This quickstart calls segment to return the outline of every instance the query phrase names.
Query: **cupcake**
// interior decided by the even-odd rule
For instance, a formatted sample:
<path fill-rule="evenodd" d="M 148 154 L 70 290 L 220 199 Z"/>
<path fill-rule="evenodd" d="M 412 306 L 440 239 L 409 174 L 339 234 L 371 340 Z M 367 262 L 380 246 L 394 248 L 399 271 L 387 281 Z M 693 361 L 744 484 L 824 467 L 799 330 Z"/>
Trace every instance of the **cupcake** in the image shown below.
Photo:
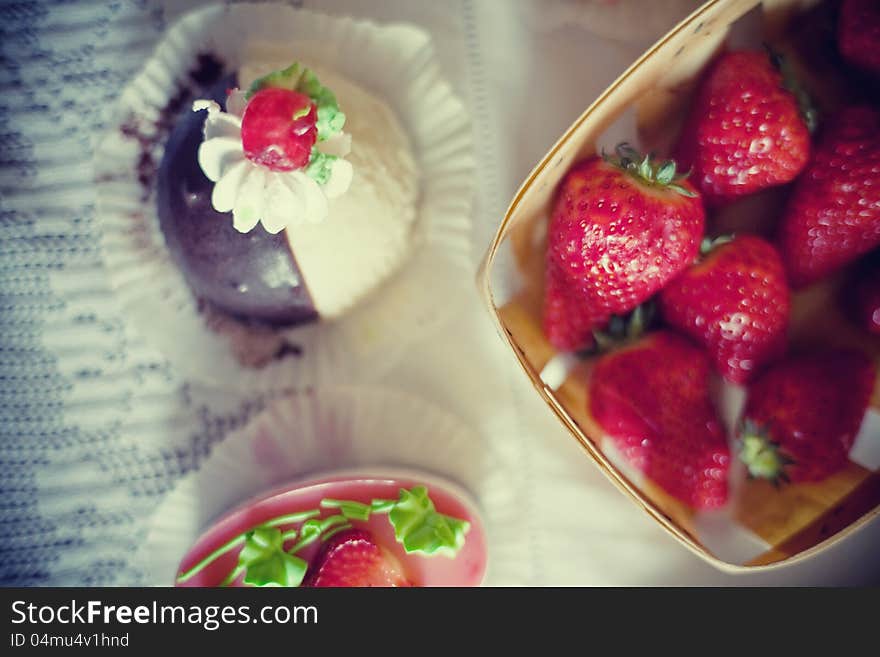
<path fill-rule="evenodd" d="M 457 487 L 417 474 L 401 474 L 388 477 L 364 475 L 339 475 L 312 480 L 262 496 L 231 512 L 209 529 L 183 557 L 174 580 L 177 586 L 303 586 L 318 587 L 479 586 L 486 572 L 487 557 L 485 532 L 474 506 Z"/>
<path fill-rule="evenodd" d="M 206 7 L 185 15 L 169 29 L 140 73 L 125 89 L 95 156 L 97 209 L 108 276 L 128 321 L 189 379 L 255 392 L 315 385 L 324 373 L 344 365 L 351 376 L 373 379 L 386 373 L 411 343 L 439 329 L 456 311 L 470 285 L 470 215 L 474 184 L 474 160 L 468 114 L 440 72 L 429 35 L 418 27 L 327 16 L 283 5 L 239 3 Z"/>
<path fill-rule="evenodd" d="M 380 99 L 337 74 L 316 72 L 296 61 L 283 66 L 256 60 L 221 78 L 179 115 L 166 143 L 157 178 L 157 211 L 166 243 L 196 296 L 216 309 L 244 320 L 287 326 L 339 317 L 401 264 L 410 250 L 418 186 L 418 173 L 410 143 L 395 113 Z"/>

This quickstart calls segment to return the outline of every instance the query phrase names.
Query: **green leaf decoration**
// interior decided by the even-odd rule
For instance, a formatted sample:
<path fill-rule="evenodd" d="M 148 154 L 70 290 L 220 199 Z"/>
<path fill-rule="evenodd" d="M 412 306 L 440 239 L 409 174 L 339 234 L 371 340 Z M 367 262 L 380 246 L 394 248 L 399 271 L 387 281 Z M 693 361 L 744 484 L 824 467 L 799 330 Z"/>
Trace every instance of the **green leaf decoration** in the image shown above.
<path fill-rule="evenodd" d="M 332 166 L 334 161 L 339 158 L 335 156 L 319 152 L 314 146 L 311 152 L 310 161 L 305 171 L 308 176 L 315 180 L 318 184 L 323 185 L 328 182 L 332 174 Z"/>
<path fill-rule="evenodd" d="M 341 514 L 336 514 L 320 519 L 312 519 L 305 522 L 302 526 L 300 532 L 300 540 L 287 552 L 294 554 L 303 548 L 321 538 L 327 539 L 325 532 L 337 526 L 347 524 L 347 518 Z"/>
<path fill-rule="evenodd" d="M 270 87 L 297 90 L 297 86 L 304 70 L 298 62 L 295 62 L 287 68 L 271 72 L 268 74 L 255 80 L 248 89 L 244 98 L 248 100 L 256 93 L 262 89 Z"/>
<path fill-rule="evenodd" d="M 371 503 L 372 512 L 376 514 L 382 514 L 389 513 L 398 502 L 395 500 L 374 499 Z"/>
<path fill-rule="evenodd" d="M 340 111 L 335 94 L 328 88 L 322 85 L 315 74 L 309 68 L 304 70 L 296 90 L 306 94 L 314 101 L 317 107 L 317 121 L 318 141 L 324 141 L 335 135 L 341 131 L 345 122 L 345 114 Z"/>
<path fill-rule="evenodd" d="M 470 528 L 469 522 L 438 513 L 428 495 L 427 487 L 418 486 L 409 490 L 401 489 L 399 500 L 389 514 L 389 520 L 394 528 L 397 541 L 402 543 L 406 552 L 421 552 L 427 554 L 441 554 L 452 557 L 463 546 L 466 534 Z"/>
<path fill-rule="evenodd" d="M 325 508 L 334 508 L 339 509 L 345 518 L 364 521 L 368 520 L 372 510 L 372 506 L 355 501 L 328 499 L 321 500 L 321 506 Z"/>
<path fill-rule="evenodd" d="M 345 114 L 336 106 L 334 100 L 334 106 L 324 105 L 318 105 L 316 126 L 318 133 L 318 141 L 325 141 L 342 131 L 346 118 Z"/>
<path fill-rule="evenodd" d="M 320 504 L 321 508 L 338 510 L 340 512 L 320 518 L 320 511 L 316 509 L 278 516 L 255 528 L 233 538 L 177 578 L 178 583 L 186 581 L 222 555 L 242 545 L 236 567 L 229 572 L 219 586 L 229 586 L 244 572 L 243 583 L 254 586 L 273 586 L 296 587 L 302 583 L 308 568 L 308 563 L 296 555 L 300 550 L 317 541 L 326 541 L 336 534 L 352 527 L 351 521 L 367 521 L 374 514 L 388 514 L 396 539 L 403 544 L 407 553 L 420 552 L 427 555 L 436 554 L 453 557 L 463 545 L 470 526 L 469 522 L 438 513 L 424 486 L 418 486 L 410 490 L 402 489 L 398 500 L 373 499 L 369 505 L 351 500 L 323 499 Z M 285 541 L 297 540 L 289 550 L 284 549 Z M 281 526 L 301 525 L 282 531 Z"/>
<path fill-rule="evenodd" d="M 308 565 L 304 560 L 284 551 L 282 533 L 279 529 L 263 526 L 246 533 L 244 546 L 239 554 L 239 568 L 245 568 L 244 583 L 255 586 L 274 586 L 295 587 L 300 585 L 305 575 Z"/>

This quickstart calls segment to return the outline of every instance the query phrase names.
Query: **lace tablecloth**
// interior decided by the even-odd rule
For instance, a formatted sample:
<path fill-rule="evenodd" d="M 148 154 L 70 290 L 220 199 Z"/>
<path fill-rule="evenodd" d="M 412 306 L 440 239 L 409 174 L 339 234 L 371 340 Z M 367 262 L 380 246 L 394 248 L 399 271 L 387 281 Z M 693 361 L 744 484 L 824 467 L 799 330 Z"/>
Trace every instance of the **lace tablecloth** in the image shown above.
<path fill-rule="evenodd" d="M 97 242 L 91 155 L 118 92 L 140 67 L 170 20 L 198 2 L 15 0 L 0 4 L 2 66 L 0 106 L 0 483 L 0 583 L 7 585 L 151 585 L 131 558 L 144 535 L 151 512 L 179 478 L 199 467 L 215 445 L 260 409 L 266 400 L 203 389 L 180 378 L 172 366 L 127 327 L 107 283 Z M 880 541 L 878 522 L 815 560 L 776 573 L 735 578 L 721 575 L 683 549 L 621 495 L 592 466 L 531 390 L 495 335 L 475 293 L 466 311 L 443 337 L 418 344 L 409 359 L 378 383 L 417 392 L 461 416 L 497 443 L 510 477 L 524 488 L 530 503 L 522 511 L 522 540 L 529 544 L 534 566 L 527 579 L 534 584 L 794 584 L 859 583 L 880 580 L 880 563 L 871 555 Z M 405 1 L 307 0 L 299 4 L 325 11 L 421 24 L 433 34 L 444 71 L 472 110 L 480 169 L 479 192 L 474 219 L 474 266 L 488 243 L 518 183 L 564 129 L 601 90 L 659 34 L 640 34 L 629 41 L 596 37 L 588 20 L 578 22 L 578 0 L 496 2 L 491 0 Z"/>

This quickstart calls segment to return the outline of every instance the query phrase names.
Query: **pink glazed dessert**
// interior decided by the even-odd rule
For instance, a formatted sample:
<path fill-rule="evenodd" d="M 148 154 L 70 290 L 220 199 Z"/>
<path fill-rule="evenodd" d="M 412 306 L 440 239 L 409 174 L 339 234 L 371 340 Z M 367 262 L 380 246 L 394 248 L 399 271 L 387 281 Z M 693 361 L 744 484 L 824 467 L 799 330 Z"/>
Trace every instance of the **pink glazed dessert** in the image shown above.
<path fill-rule="evenodd" d="M 487 565 L 487 541 L 484 527 L 474 504 L 453 484 L 422 475 L 385 477 L 342 474 L 315 479 L 278 489 L 244 504 L 215 523 L 184 556 L 177 570 L 176 586 L 302 586 L 337 587 L 394 586 L 478 586 L 484 581 Z"/>

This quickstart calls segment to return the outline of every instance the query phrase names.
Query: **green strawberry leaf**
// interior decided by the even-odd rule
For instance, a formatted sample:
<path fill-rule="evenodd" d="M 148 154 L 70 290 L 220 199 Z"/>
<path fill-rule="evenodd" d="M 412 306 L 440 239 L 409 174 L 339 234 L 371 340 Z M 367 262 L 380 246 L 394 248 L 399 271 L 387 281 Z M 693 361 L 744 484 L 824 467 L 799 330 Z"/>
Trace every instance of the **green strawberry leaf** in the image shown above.
<path fill-rule="evenodd" d="M 470 526 L 468 522 L 438 513 L 428 495 L 427 487 L 418 486 L 409 490 L 401 489 L 399 500 L 389 514 L 389 520 L 394 528 L 397 541 L 403 544 L 406 553 L 421 552 L 427 554 L 444 554 L 452 557 L 462 546 Z"/>
<path fill-rule="evenodd" d="M 680 185 L 676 184 L 672 184 L 667 187 L 673 190 L 682 195 L 691 198 L 696 198 L 698 195 L 694 192 Z"/>
<path fill-rule="evenodd" d="M 657 172 L 656 177 L 657 182 L 663 185 L 667 185 L 671 183 L 676 173 L 676 163 L 673 161 L 667 161 L 662 164 Z"/>
<path fill-rule="evenodd" d="M 295 587 L 300 585 L 305 575 L 308 565 L 304 560 L 284 551 L 282 533 L 279 529 L 262 526 L 246 533 L 244 546 L 239 554 L 239 568 L 245 568 L 244 583 L 256 586 L 273 586 Z"/>

